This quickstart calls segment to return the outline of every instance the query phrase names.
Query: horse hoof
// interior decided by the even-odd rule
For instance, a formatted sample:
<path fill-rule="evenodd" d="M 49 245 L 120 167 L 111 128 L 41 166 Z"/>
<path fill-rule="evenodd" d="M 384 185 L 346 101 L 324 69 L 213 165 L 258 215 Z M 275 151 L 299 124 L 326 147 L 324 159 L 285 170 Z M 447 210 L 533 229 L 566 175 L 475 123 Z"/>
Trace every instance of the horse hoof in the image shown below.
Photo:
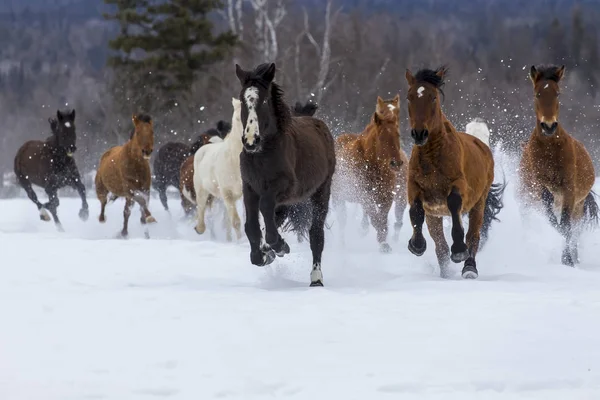
<path fill-rule="evenodd" d="M 271 249 L 270 248 L 267 252 L 263 253 L 262 259 L 263 258 L 262 262 L 262 266 L 265 266 L 270 264 L 274 261 L 276 257 L 276 253 Z"/>
<path fill-rule="evenodd" d="M 106 218 L 104 216 L 100 216 L 99 218 L 99 222 L 101 223 L 105 223 L 106 222 Z"/>
<path fill-rule="evenodd" d="M 460 263 L 468 259 L 470 255 L 469 254 L 468 250 L 466 251 L 465 251 L 457 253 L 452 253 L 451 256 L 451 260 L 455 263 Z"/>
<path fill-rule="evenodd" d="M 448 279 L 451 277 L 451 273 L 450 269 L 446 266 L 440 266 L 440 277 L 443 279 Z"/>
<path fill-rule="evenodd" d="M 567 266 L 574 267 L 575 265 L 572 255 L 568 251 L 564 250 L 561 259 L 562 264 Z"/>
<path fill-rule="evenodd" d="M 383 253 L 391 253 L 392 251 L 392 250 L 391 246 L 387 243 L 381 243 L 380 246 L 380 252 Z"/>
<path fill-rule="evenodd" d="M 197 234 L 201 235 L 205 232 L 206 228 L 204 227 L 198 227 L 197 224 L 194 228 L 194 230 L 195 230 Z"/>
<path fill-rule="evenodd" d="M 127 232 L 122 231 L 118 233 L 117 236 L 118 239 L 127 239 L 128 237 L 128 232 Z"/>
<path fill-rule="evenodd" d="M 281 241 L 283 244 L 280 245 L 281 248 L 277 250 L 275 250 L 275 252 L 278 257 L 282 257 L 285 255 L 290 253 L 290 248 L 288 244 L 282 238 Z"/>
<path fill-rule="evenodd" d="M 43 221 L 47 222 L 51 220 L 50 216 L 47 211 L 43 208 L 41 209 L 40 210 L 40 219 Z"/>
<path fill-rule="evenodd" d="M 462 271 L 462 278 L 465 279 L 477 279 L 478 277 L 478 272 L 475 266 L 465 266 Z"/>
<path fill-rule="evenodd" d="M 311 272 L 310 276 L 311 280 L 310 287 L 323 287 L 323 278 L 322 271 L 319 269 L 313 269 Z"/>
<path fill-rule="evenodd" d="M 65 232 L 65 231 L 61 224 L 59 222 L 57 225 L 56 223 L 56 227 L 58 231 L 59 232 Z"/>
<path fill-rule="evenodd" d="M 146 218 L 146 223 L 155 223 L 157 222 L 155 218 L 153 216 L 149 216 L 147 217 Z"/>
<path fill-rule="evenodd" d="M 322 287 L 324 286 L 322 281 L 320 280 L 316 281 L 310 283 L 310 287 Z"/>
<path fill-rule="evenodd" d="M 89 211 L 86 207 L 85 209 L 81 209 L 79 213 L 79 218 L 83 221 L 87 221 L 89 217 Z"/>
<path fill-rule="evenodd" d="M 417 256 L 421 256 L 425 253 L 426 249 L 426 242 L 427 241 L 423 240 L 423 246 L 421 247 L 416 247 L 412 239 L 410 239 L 408 245 L 408 250 L 413 254 Z"/>

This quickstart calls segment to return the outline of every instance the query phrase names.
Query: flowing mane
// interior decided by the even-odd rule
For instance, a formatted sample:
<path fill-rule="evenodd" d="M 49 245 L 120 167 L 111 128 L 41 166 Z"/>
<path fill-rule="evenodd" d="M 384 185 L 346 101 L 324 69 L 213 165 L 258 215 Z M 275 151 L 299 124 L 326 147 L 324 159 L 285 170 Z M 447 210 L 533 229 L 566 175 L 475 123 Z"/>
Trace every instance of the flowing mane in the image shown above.
<path fill-rule="evenodd" d="M 540 65 L 535 67 L 538 77 L 538 79 L 551 80 L 558 83 L 561 79 L 562 76 L 560 71 L 561 67 L 556 65 Z"/>
<path fill-rule="evenodd" d="M 445 98 L 445 95 L 442 88 L 445 84 L 445 78 L 448 72 L 448 66 L 443 65 L 434 70 L 425 68 L 418 71 L 417 72 L 414 77 L 417 82 L 422 82 L 427 83 L 433 85 L 436 89 L 440 91 L 441 95 Z"/>

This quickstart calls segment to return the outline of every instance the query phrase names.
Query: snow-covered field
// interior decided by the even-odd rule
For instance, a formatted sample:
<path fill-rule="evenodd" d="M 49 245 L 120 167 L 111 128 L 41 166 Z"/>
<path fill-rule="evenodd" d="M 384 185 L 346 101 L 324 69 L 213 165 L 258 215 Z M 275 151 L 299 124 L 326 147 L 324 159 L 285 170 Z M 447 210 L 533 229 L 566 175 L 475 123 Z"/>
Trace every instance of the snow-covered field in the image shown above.
<path fill-rule="evenodd" d="M 129 241 L 114 239 L 122 224 L 122 201 L 109 206 L 106 225 L 97 223 L 98 203 L 90 192 L 91 217 L 86 223 L 78 220 L 79 199 L 61 198 L 60 212 L 66 232 L 58 233 L 52 224 L 40 221 L 34 205 L 24 199 L 0 201 L 0 400 L 161 399 L 316 399 L 336 400 L 419 399 L 600 399 L 600 231 L 586 234 L 580 246 L 581 265 L 574 269 L 560 265 L 561 238 L 536 214 L 523 222 L 514 198 L 514 180 L 510 176 L 501 223 L 494 223 L 489 242 L 478 258 L 479 280 L 463 281 L 455 264 L 456 277 L 448 280 L 439 279 L 431 239 L 427 253 L 420 259 L 409 254 L 405 247 L 410 234 L 407 213 L 401 238 L 391 254 L 379 254 L 373 231 L 364 239 L 358 232 L 360 212 L 348 229 L 345 248 L 341 244 L 334 214 L 330 214 L 323 268 L 325 288 L 308 288 L 311 257 L 308 245 L 288 236 L 293 253 L 263 269 L 250 265 L 248 241 L 226 244 L 220 231 L 216 240 L 196 235 L 190 222 L 183 222 L 178 200 L 171 199 L 172 215 L 165 213 L 156 198 L 150 206 L 159 223 L 151 228 L 151 240 L 144 240 L 137 207 L 131 217 Z"/>

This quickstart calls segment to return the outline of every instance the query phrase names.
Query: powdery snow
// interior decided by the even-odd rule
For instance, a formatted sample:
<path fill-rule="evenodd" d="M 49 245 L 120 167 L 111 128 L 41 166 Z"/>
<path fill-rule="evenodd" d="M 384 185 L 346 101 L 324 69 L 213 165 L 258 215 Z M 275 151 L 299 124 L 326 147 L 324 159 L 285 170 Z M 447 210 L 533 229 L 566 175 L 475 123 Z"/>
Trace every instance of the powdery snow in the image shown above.
<path fill-rule="evenodd" d="M 152 238 L 144 241 L 137 207 L 130 221 L 131 240 L 112 239 L 122 226 L 122 201 L 108 206 L 106 225 L 97 223 L 98 203 L 90 193 L 90 220 L 84 223 L 77 218 L 79 200 L 61 198 L 60 213 L 66 233 L 57 233 L 52 224 L 40 222 L 34 205 L 24 199 L 0 201 L 0 242 L 2 246 L 0 289 L 0 400 L 140 399 L 322 399 L 326 400 L 431 399 L 600 399 L 600 234 L 594 231 L 583 238 L 580 250 L 581 265 L 574 269 L 560 265 L 561 238 L 536 214 L 523 221 L 513 198 L 515 180 L 510 178 L 500 222 L 492 227 L 490 240 L 478 258 L 479 280 L 462 281 L 456 264 L 454 279 L 439 279 L 432 242 L 428 236 L 428 251 L 421 259 L 408 254 L 406 243 L 411 233 L 407 212 L 401 237 L 392 254 L 379 254 L 372 228 L 366 238 L 359 236 L 361 212 L 350 218 L 345 248 L 340 244 L 334 213 L 330 213 L 323 267 L 325 288 L 309 288 L 310 254 L 307 242 L 298 244 L 293 235 L 287 235 L 293 253 L 263 269 L 250 265 L 248 241 L 226 244 L 220 229 L 216 239 L 196 236 L 191 222 L 182 222 L 178 199 L 171 199 L 172 216 L 166 214 L 154 197 L 149 204 L 159 223 L 151 229 Z"/>

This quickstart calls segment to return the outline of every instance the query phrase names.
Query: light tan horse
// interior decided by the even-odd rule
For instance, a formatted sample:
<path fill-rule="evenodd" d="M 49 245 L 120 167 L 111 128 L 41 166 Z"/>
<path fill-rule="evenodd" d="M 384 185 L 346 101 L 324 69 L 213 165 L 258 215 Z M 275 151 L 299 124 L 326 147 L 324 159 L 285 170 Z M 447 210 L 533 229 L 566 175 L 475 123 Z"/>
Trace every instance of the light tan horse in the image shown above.
<path fill-rule="evenodd" d="M 121 196 L 125 198 L 124 219 L 123 228 L 121 232 L 122 237 L 128 237 L 128 222 L 134 200 L 142 208 L 141 225 L 157 222 L 148 209 L 151 180 L 151 172 L 149 162 L 154 143 L 153 124 L 151 117 L 147 115 L 142 114 L 132 116 L 134 128 L 129 141 L 123 145 L 113 147 L 104 153 L 101 158 L 95 180 L 97 196 L 101 203 L 101 210 L 99 218 L 100 223 L 105 223 L 105 209 L 110 192 L 112 201 Z M 147 229 L 145 229 L 145 236 L 149 237 Z"/>
<path fill-rule="evenodd" d="M 592 189 L 595 179 L 594 167 L 590 156 L 583 144 L 568 134 L 558 120 L 559 112 L 559 84 L 564 75 L 565 66 L 531 66 L 530 77 L 533 84 L 536 125 L 529 140 L 524 144 L 520 167 L 520 196 L 525 202 L 526 207 L 533 204 L 541 204 L 552 225 L 565 237 L 566 242 L 562 255 L 562 263 L 571 267 L 578 262 L 577 242 L 582 226 L 586 224 L 596 225 L 598 221 L 598 207 Z M 555 211 L 561 216 L 559 223 Z"/>
<path fill-rule="evenodd" d="M 399 95 L 391 100 L 384 100 L 378 96 L 376 106 L 370 122 L 361 134 L 342 134 L 336 140 L 336 152 L 338 167 L 334 179 L 332 197 L 337 210 L 342 231 L 344 230 L 346 217 L 345 202 L 359 203 L 370 220 L 377 232 L 377 238 L 382 252 L 388 252 L 392 250 L 387 242 L 388 226 L 388 215 L 397 193 L 399 174 L 407 162 L 406 156 L 400 147 L 399 132 Z M 368 219 L 363 218 L 363 229 L 365 224 Z"/>

